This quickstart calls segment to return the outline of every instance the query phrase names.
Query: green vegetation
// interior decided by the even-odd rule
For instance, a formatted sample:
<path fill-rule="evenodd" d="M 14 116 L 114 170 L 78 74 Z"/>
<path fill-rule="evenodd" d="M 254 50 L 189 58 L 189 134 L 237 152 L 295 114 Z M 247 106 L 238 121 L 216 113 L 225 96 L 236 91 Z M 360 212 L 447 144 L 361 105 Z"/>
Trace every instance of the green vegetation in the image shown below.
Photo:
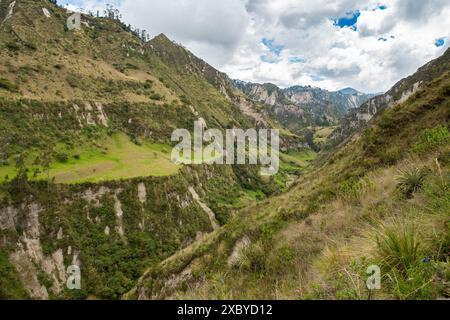
<path fill-rule="evenodd" d="M 0 250 L 0 300 L 5 300 L 9 299 L 11 300 L 30 299 L 26 291 L 23 287 L 20 281 L 16 268 L 10 262 L 7 254 L 2 250 Z"/>
<path fill-rule="evenodd" d="M 316 159 L 317 153 L 313 151 L 308 149 L 305 149 L 301 151 L 293 151 L 286 153 L 282 153 L 280 157 L 282 160 L 286 162 L 297 166 L 303 168 L 307 167 L 312 161 Z"/>
<path fill-rule="evenodd" d="M 327 162 L 314 165 L 301 176 L 288 191 L 243 209 L 219 231 L 163 262 L 158 267 L 150 268 L 136 289 L 144 289 L 155 298 L 213 299 L 432 299 L 448 297 L 448 253 L 449 237 L 448 214 L 450 207 L 448 179 L 449 169 L 449 144 L 445 142 L 444 129 L 448 124 L 450 110 L 446 88 L 449 82 L 449 73 L 444 73 L 406 102 L 382 113 L 366 131 L 330 156 Z M 366 286 L 367 268 L 371 265 L 380 266 L 382 273 L 382 290 L 369 292 Z M 173 287 L 167 287 L 166 281 L 182 273 L 190 275 Z M 425 154 L 414 147 L 425 141 L 441 141 L 430 143 L 432 151 Z M 191 270 L 192 266 L 206 274 L 206 280 Z M 439 134 L 430 139 L 430 130 L 438 130 Z M 126 297 L 136 297 L 133 289 Z"/>
<path fill-rule="evenodd" d="M 42 19 L 42 2 L 23 0 L 16 4 L 14 16 L 2 24 L 0 60 L 0 70 L 7 80 L 0 78 L 0 132 L 0 177 L 0 213 L 2 217 L 0 260 L 0 298 L 31 299 L 30 283 L 22 278 L 30 276 L 46 287 L 50 298 L 75 299 L 104 299 L 137 298 L 137 293 L 153 298 L 238 299 L 384 299 L 448 299 L 449 199 L 449 74 L 446 59 L 425 75 L 422 68 L 412 82 L 424 81 L 419 90 L 408 100 L 377 115 L 369 128 L 343 146 L 316 162 L 316 152 L 308 150 L 281 153 L 281 170 L 275 177 L 260 177 L 257 166 L 176 166 L 170 161 L 171 135 L 175 128 L 193 129 L 193 121 L 203 118 L 209 128 L 248 128 L 254 125 L 234 102 L 246 97 L 234 90 L 228 78 L 162 35 L 145 44 L 116 19 L 83 17 L 89 25 L 76 35 L 64 28 L 67 12 L 51 3 L 52 18 Z M 307 143 L 319 150 L 331 132 L 327 127 L 306 128 L 295 119 L 287 118 L 303 138 L 294 135 L 269 117 L 266 122 L 280 128 L 286 143 L 296 146 Z M 52 288 L 59 276 L 47 268 L 62 256 L 64 267 L 79 259 L 83 273 L 82 290 L 57 292 Z M 369 265 L 379 265 L 382 271 L 382 291 L 368 292 L 365 284 Z M 305 122 L 328 126 L 335 120 L 319 117 Z M 19 274 L 16 269 L 18 256 L 31 269 Z"/>
<path fill-rule="evenodd" d="M 398 178 L 399 182 L 397 188 L 401 193 L 404 197 L 410 198 L 418 191 L 422 190 L 426 176 L 426 172 L 422 169 L 423 170 L 416 168 L 411 168 L 413 169 L 408 169 L 401 171 Z"/>
<path fill-rule="evenodd" d="M 419 254 L 419 240 L 416 226 L 411 223 L 403 224 L 399 222 L 395 222 L 391 225 L 387 226 L 381 226 L 377 231 L 377 244 L 380 257 L 379 258 L 383 263 L 383 265 L 389 268 L 400 270 L 404 272 L 414 263 L 418 262 Z"/>
<path fill-rule="evenodd" d="M 57 153 L 50 167 L 49 175 L 51 180 L 57 183 L 78 183 L 107 181 L 150 176 L 164 176 L 176 174 L 180 168 L 171 161 L 169 152 L 172 148 L 168 145 L 145 143 L 139 146 L 130 141 L 128 137 L 123 134 L 116 134 L 101 143 L 102 149 L 92 147 L 70 150 L 74 156 L 70 157 L 65 153 Z M 37 180 L 46 180 L 47 178 L 44 168 L 34 165 L 32 160 L 34 152 L 28 158 L 30 179 Z M 12 164 L 0 166 L 0 181 L 4 180 L 6 176 L 10 179 L 15 177 L 16 173 L 16 169 Z M 38 174 L 34 176 L 32 174 L 37 170 Z"/>
<path fill-rule="evenodd" d="M 427 129 L 423 130 L 420 136 L 420 142 L 415 145 L 415 151 L 421 153 L 433 151 L 437 148 L 443 145 L 450 143 L 450 132 L 448 128 L 441 125 L 431 129 Z"/>
<path fill-rule="evenodd" d="M 79 152 L 79 159 L 73 158 L 68 160 L 53 164 L 50 169 L 50 175 L 58 183 L 72 183 L 93 182 L 126 179 L 150 176 L 163 176 L 176 174 L 180 168 L 171 162 L 169 150 L 172 149 L 167 145 L 146 143 L 141 146 L 133 144 L 124 134 L 118 134 L 102 143 L 102 147 L 108 151 L 102 152 L 96 150 L 92 151 Z"/>
<path fill-rule="evenodd" d="M 12 92 L 16 92 L 18 90 L 18 86 L 12 83 L 8 80 L 3 78 L 0 78 L 0 89 L 4 89 Z"/>

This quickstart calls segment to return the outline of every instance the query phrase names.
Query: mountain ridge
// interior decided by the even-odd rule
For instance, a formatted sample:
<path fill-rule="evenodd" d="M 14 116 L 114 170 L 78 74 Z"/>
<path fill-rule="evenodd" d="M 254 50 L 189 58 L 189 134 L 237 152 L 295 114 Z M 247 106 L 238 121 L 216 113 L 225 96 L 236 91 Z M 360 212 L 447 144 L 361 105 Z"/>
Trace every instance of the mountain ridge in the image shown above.
<path fill-rule="evenodd" d="M 354 134 L 366 127 L 374 118 L 387 108 L 391 108 L 406 101 L 418 91 L 420 87 L 425 85 L 448 70 L 450 53 L 450 49 L 447 49 L 443 55 L 427 63 L 421 67 L 412 75 L 398 81 L 390 90 L 383 94 L 375 96 L 358 108 L 353 110 L 346 116 L 335 130 L 330 136 L 331 145 L 336 145 L 350 138 Z"/>

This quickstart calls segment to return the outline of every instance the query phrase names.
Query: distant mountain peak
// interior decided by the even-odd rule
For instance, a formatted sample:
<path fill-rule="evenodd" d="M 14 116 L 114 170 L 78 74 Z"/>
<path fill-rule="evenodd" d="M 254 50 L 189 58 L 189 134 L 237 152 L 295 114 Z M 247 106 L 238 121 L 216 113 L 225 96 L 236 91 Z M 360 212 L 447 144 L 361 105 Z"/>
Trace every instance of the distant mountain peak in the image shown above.
<path fill-rule="evenodd" d="M 362 93 L 353 88 L 349 87 L 346 88 L 342 89 L 338 91 L 340 93 L 346 95 L 357 95 Z"/>

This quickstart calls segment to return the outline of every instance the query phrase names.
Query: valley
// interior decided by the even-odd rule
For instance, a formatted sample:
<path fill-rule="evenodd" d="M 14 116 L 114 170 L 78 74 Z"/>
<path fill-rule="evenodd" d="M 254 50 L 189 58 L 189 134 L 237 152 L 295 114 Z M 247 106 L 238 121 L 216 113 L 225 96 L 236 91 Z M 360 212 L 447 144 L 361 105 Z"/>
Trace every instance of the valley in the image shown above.
<path fill-rule="evenodd" d="M 450 295 L 449 247 L 450 103 L 450 50 L 382 94 L 363 93 L 351 88 L 330 91 L 310 86 L 279 87 L 271 83 L 259 84 L 232 79 L 163 34 L 148 39 L 114 15 L 82 14 L 80 30 L 68 30 L 66 23 L 72 12 L 47 0 L 0 1 L 0 299 L 43 300 L 129 299 L 134 300 L 161 299 L 290 299 L 294 300 L 323 299 L 447 299 Z M 260 129 L 279 130 L 280 138 L 280 169 L 274 176 L 260 175 L 261 165 L 176 164 L 171 160 L 173 131 L 181 128 L 193 133 L 195 121 L 207 129 Z M 370 290 L 366 287 L 367 267 L 379 266 L 383 285 L 380 290 Z M 76 291 L 66 287 L 68 266 L 80 267 L 83 287 Z"/>

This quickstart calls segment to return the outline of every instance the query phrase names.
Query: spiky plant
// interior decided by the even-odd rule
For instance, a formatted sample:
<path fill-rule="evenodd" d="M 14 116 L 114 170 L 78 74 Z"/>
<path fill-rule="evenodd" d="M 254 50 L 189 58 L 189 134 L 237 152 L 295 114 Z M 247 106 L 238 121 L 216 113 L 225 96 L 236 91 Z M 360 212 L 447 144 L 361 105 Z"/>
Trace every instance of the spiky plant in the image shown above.
<path fill-rule="evenodd" d="M 398 182 L 397 189 L 401 195 L 407 198 L 412 198 L 414 194 L 422 190 L 424 185 L 425 180 L 427 175 L 426 171 L 424 169 L 414 168 L 408 168 L 410 169 L 400 170 L 397 178 Z"/>

